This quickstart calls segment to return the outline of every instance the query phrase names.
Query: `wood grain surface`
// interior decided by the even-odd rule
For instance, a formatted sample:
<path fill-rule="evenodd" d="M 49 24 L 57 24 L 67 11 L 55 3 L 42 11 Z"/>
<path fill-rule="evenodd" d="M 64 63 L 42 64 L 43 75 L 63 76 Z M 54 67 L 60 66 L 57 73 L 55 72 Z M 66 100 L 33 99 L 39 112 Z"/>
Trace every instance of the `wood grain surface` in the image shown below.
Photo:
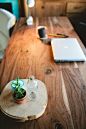
<path fill-rule="evenodd" d="M 19 18 L 15 27 L 12 35 L 8 45 L 3 59 L 1 63 L 0 70 L 0 91 L 1 93 L 6 84 L 12 80 L 14 80 L 18 75 L 20 79 L 28 79 L 30 75 L 34 75 L 36 79 L 43 81 L 46 86 L 48 95 L 48 104 L 46 109 L 44 113 L 41 117 L 36 120 L 28 121 L 24 123 L 17 123 L 13 121 L 9 118 L 5 116 L 0 111 L 0 129 L 16 129 L 24 129 L 22 128 L 29 129 L 27 128 L 34 129 L 57 129 L 58 126 L 63 129 L 86 129 L 86 75 L 86 62 L 74 62 L 68 63 L 70 62 L 60 63 L 55 63 L 53 57 L 52 51 L 50 43 L 50 39 L 54 37 L 49 36 L 47 40 L 41 40 L 37 38 L 37 26 L 42 25 L 48 26 L 47 27 L 47 35 L 51 33 L 52 34 L 61 33 L 67 35 L 71 38 L 77 38 L 78 41 L 86 56 L 86 50 L 84 46 L 67 17 L 44 17 L 40 18 L 35 18 L 32 26 L 27 26 L 26 23 L 26 18 Z"/>

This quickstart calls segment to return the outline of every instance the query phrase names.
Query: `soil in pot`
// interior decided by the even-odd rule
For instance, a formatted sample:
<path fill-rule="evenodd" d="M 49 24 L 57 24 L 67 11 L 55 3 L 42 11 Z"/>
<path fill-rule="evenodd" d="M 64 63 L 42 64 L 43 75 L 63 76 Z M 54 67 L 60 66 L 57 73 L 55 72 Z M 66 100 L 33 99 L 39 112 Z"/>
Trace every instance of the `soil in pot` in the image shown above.
<path fill-rule="evenodd" d="M 20 96 L 16 98 L 16 95 L 15 90 L 13 96 L 17 103 L 20 104 L 24 103 L 26 96 L 26 91 L 23 89 L 22 88 L 23 92 L 23 96 L 20 97 Z"/>

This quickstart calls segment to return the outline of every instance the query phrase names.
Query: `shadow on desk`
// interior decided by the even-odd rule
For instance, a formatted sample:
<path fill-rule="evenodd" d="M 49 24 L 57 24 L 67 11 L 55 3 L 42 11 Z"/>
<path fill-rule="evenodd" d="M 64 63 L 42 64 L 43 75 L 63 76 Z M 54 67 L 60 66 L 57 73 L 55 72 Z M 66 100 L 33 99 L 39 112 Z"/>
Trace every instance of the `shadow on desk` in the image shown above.
<path fill-rule="evenodd" d="M 41 43 L 44 43 L 46 45 L 51 45 L 51 40 L 52 39 L 48 38 L 44 40 L 39 39 L 43 42 Z"/>

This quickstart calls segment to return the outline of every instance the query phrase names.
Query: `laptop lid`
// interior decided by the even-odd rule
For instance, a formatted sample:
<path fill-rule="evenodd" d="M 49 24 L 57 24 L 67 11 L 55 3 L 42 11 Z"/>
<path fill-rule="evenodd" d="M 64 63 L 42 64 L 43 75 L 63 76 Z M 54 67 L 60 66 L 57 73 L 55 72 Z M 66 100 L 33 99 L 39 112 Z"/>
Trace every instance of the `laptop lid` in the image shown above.
<path fill-rule="evenodd" d="M 52 49 L 55 62 L 59 62 L 70 61 L 85 61 L 86 59 L 86 58 L 78 42 L 76 38 L 54 38 L 56 39 L 52 39 L 51 42 Z"/>

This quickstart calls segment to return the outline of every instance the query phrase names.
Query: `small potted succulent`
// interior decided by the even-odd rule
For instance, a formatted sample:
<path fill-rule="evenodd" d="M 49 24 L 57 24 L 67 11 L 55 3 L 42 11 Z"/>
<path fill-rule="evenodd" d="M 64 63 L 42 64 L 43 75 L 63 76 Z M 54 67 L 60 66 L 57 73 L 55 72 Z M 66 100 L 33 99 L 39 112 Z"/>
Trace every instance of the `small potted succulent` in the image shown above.
<path fill-rule="evenodd" d="M 11 83 L 11 87 L 14 92 L 15 90 L 15 85 L 17 88 L 17 85 L 20 85 L 20 88 L 24 88 L 24 81 L 20 79 L 17 77 L 17 79 L 13 80 Z"/>
<path fill-rule="evenodd" d="M 14 86 L 14 90 L 15 88 L 13 96 L 17 103 L 21 104 L 24 103 L 26 96 L 26 90 L 20 87 L 19 78 L 17 76 L 17 84 L 16 82 L 12 82 L 12 83 L 15 87 Z"/>

